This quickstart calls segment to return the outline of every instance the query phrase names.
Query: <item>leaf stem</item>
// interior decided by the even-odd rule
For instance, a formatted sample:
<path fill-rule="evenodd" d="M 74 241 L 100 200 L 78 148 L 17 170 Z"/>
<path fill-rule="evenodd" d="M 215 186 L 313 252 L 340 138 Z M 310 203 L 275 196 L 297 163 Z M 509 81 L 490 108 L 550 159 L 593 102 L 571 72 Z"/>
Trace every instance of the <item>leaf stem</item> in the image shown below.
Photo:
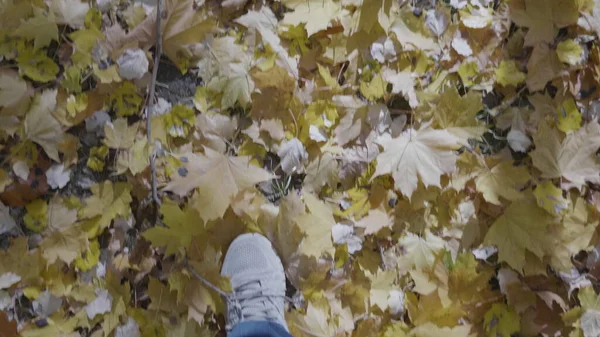
<path fill-rule="evenodd" d="M 162 0 L 157 0 L 156 15 L 156 37 L 155 52 L 153 66 L 152 78 L 149 89 L 148 102 L 146 109 L 146 113 L 147 121 L 146 119 L 147 137 L 148 144 L 150 147 L 153 143 L 151 127 L 152 116 L 154 112 L 154 98 L 156 87 L 158 71 L 162 52 L 162 32 L 161 27 L 162 7 L 161 9 Z M 156 206 L 161 204 L 157 191 L 155 159 L 156 155 L 156 149 L 151 152 L 149 159 L 151 172 L 152 198 Z"/>

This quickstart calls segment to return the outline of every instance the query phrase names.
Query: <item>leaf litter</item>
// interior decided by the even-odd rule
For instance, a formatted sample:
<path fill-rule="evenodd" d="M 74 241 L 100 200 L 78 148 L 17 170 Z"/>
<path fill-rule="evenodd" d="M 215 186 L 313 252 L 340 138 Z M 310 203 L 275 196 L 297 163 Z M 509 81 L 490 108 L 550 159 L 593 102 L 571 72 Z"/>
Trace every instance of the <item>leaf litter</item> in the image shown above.
<path fill-rule="evenodd" d="M 600 316 L 597 288 L 600 277 L 600 166 L 599 151 L 600 4 L 598 0 L 470 0 L 430 1 L 350 0 L 214 1 L 164 0 L 161 24 L 163 54 L 154 62 L 156 6 L 147 2 L 56 0 L 44 2 L 10 1 L 0 4 L 0 324 L 2 336 L 215 336 L 224 331 L 224 301 L 194 277 L 198 274 L 224 291 L 231 291 L 228 280 L 219 275 L 222 259 L 232 238 L 244 232 L 259 232 L 269 238 L 284 262 L 291 303 L 285 318 L 294 336 L 599 336 Z M 150 155 L 154 158 L 160 205 L 153 203 Z M 159 67 L 155 97 L 147 97 L 155 67 Z M 149 125 L 145 121 L 149 101 L 155 102 Z"/>

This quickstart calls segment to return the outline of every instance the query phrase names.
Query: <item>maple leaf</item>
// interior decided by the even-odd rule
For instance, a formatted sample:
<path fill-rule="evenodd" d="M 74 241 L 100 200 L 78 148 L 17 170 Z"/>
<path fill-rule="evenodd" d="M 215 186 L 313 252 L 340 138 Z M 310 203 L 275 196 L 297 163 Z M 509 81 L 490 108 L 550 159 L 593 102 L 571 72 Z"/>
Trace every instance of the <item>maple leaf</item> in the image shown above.
<path fill-rule="evenodd" d="M 310 257 L 320 258 L 324 252 L 333 257 L 334 249 L 331 233 L 331 230 L 335 222 L 332 209 L 313 195 L 308 193 L 303 196 L 309 212 L 298 216 L 295 220 L 299 227 L 306 235 L 299 248 L 300 253 L 304 254 Z"/>
<path fill-rule="evenodd" d="M 468 138 L 480 138 L 486 128 L 477 120 L 476 115 L 483 107 L 481 94 L 474 91 L 470 91 L 464 96 L 460 96 L 456 88 L 453 86 L 448 88 L 441 94 L 440 99 L 433 112 L 433 126 L 443 128 L 447 131 L 462 139 L 465 144 Z"/>
<path fill-rule="evenodd" d="M 367 215 L 356 222 L 355 226 L 365 228 L 364 235 L 375 234 L 380 230 L 385 227 L 391 228 L 393 223 L 393 219 L 385 212 L 378 209 L 374 209 L 369 211 Z"/>
<path fill-rule="evenodd" d="M 53 13 L 45 14 L 43 10 L 38 8 L 34 8 L 34 16 L 26 21 L 24 21 L 14 33 L 17 36 L 34 40 L 34 48 L 37 49 L 48 46 L 52 40 L 58 41 L 59 39 L 58 28 Z"/>
<path fill-rule="evenodd" d="M 440 175 L 454 172 L 457 156 L 455 150 L 459 141 L 456 137 L 444 130 L 436 130 L 424 125 L 419 131 L 411 128 L 406 130 L 397 138 L 380 138 L 377 142 L 383 146 L 384 151 L 377 156 L 377 166 L 373 178 L 386 174 L 391 174 L 394 179 L 395 187 L 404 195 L 410 198 L 417 187 L 419 177 L 425 186 L 440 186 Z"/>
<path fill-rule="evenodd" d="M 500 261 L 505 261 L 513 268 L 521 273 L 526 264 L 525 257 L 527 251 L 532 253 L 541 260 L 551 246 L 549 239 L 545 234 L 548 226 L 551 222 L 553 218 L 546 212 L 542 209 L 538 207 L 535 200 L 532 196 L 528 195 L 522 199 L 511 204 L 489 229 L 484 239 L 484 244 L 495 245 L 498 249 L 498 256 Z"/>
<path fill-rule="evenodd" d="M 163 49 L 165 53 L 175 64 L 180 65 L 183 60 L 190 57 L 190 52 L 184 48 L 188 45 L 195 43 L 202 39 L 203 36 L 213 30 L 216 22 L 202 11 L 196 11 L 194 0 L 166 0 L 163 10 L 165 13 L 161 20 L 162 39 Z M 156 13 L 152 12 L 120 41 L 122 45 L 132 42 L 140 44 L 141 46 L 148 47 L 154 44 L 156 39 L 155 34 Z"/>
<path fill-rule="evenodd" d="M 301 336 L 305 337 L 312 336 L 331 336 L 335 335 L 335 328 L 329 321 L 329 315 L 326 310 L 314 305 L 313 303 L 309 302 L 306 311 L 306 315 L 293 315 L 292 319 L 293 323 L 290 327 L 294 336 Z"/>
<path fill-rule="evenodd" d="M 330 21 L 337 18 L 341 13 L 340 5 L 335 1 L 330 1 L 310 0 L 306 1 L 302 0 L 284 0 L 283 4 L 294 11 L 285 14 L 281 23 L 285 25 L 291 25 L 296 26 L 304 22 L 308 37 L 309 37 L 320 31 L 327 29 L 329 25 Z"/>
<path fill-rule="evenodd" d="M 517 25 L 530 28 L 525 38 L 525 46 L 533 46 L 540 42 L 552 42 L 557 31 L 556 28 L 562 28 L 577 23 L 578 17 L 578 9 L 575 3 L 567 1 L 557 0 L 546 1 L 542 0 L 524 0 L 524 7 L 518 8 L 515 6 L 511 8 L 511 18 Z"/>
<path fill-rule="evenodd" d="M 86 249 L 88 242 L 84 233 L 78 226 L 71 226 L 68 230 L 54 232 L 49 235 L 41 242 L 40 246 L 42 250 L 42 255 L 49 265 L 53 264 L 58 259 L 68 264 L 74 261 L 81 252 Z"/>
<path fill-rule="evenodd" d="M 56 16 L 57 23 L 67 24 L 73 28 L 78 29 L 84 26 L 85 17 L 90 7 L 88 3 L 85 3 L 78 0 L 53 0 L 51 4 L 51 8 Z"/>
<path fill-rule="evenodd" d="M 56 119 L 52 116 L 51 112 L 56 106 L 56 90 L 47 90 L 35 97 L 32 107 L 26 116 L 24 122 L 25 134 L 28 139 L 38 144 L 43 148 L 50 158 L 58 162 L 59 160 L 57 147 L 63 136 L 63 132 L 62 127 Z"/>
<path fill-rule="evenodd" d="M 514 310 L 514 309 L 504 304 L 495 303 L 485 316 L 484 326 L 488 335 L 493 336 L 510 337 L 511 335 L 520 331 L 520 324 L 521 318 Z"/>
<path fill-rule="evenodd" d="M 133 146 L 138 127 L 137 128 L 137 123 L 129 127 L 126 118 L 119 118 L 114 121 L 106 123 L 104 127 L 105 137 L 104 141 L 105 145 L 110 148 L 119 149 L 127 149 Z"/>
<path fill-rule="evenodd" d="M 182 210 L 176 204 L 166 203 L 161 205 L 160 211 L 163 216 L 163 220 L 167 227 L 162 227 L 156 226 L 144 232 L 143 236 L 155 246 L 160 247 L 165 247 L 165 256 L 176 254 L 182 248 L 187 249 L 191 243 L 193 236 L 201 234 L 204 230 L 204 225 L 198 221 L 198 214 L 192 207 Z"/>
<path fill-rule="evenodd" d="M 404 248 L 405 254 L 400 259 L 399 264 L 402 271 L 406 272 L 412 267 L 419 269 L 430 267 L 433 263 L 438 252 L 446 246 L 445 242 L 440 238 L 431 233 L 429 230 L 426 230 L 423 238 L 417 235 L 409 232 L 398 241 L 399 245 Z"/>
<path fill-rule="evenodd" d="M 373 275 L 371 279 L 370 298 L 371 305 L 379 307 L 384 312 L 388 307 L 388 299 L 390 295 L 390 291 L 394 288 L 394 282 L 397 276 L 397 272 L 389 270 L 387 271 L 378 271 L 377 274 Z"/>
<path fill-rule="evenodd" d="M 515 166 L 513 162 L 507 161 L 503 161 L 494 166 L 490 169 L 485 168 L 475 173 L 475 181 L 477 190 L 482 193 L 486 201 L 494 204 L 501 205 L 500 196 L 511 201 L 519 199 L 523 196 L 516 188 L 525 184 L 530 178 L 527 167 L 523 166 Z M 494 160 L 485 160 L 488 165 L 493 165 Z"/>
<path fill-rule="evenodd" d="M 452 327 L 438 327 L 437 325 L 430 323 L 426 323 L 415 328 L 408 333 L 408 336 L 423 337 L 434 337 L 438 336 L 459 337 L 466 337 L 470 336 L 471 327 L 469 324 L 459 325 Z"/>
<path fill-rule="evenodd" d="M 217 152 L 209 148 L 205 148 L 205 154 L 191 154 L 187 160 L 189 162 L 179 170 L 179 174 L 163 189 L 183 196 L 199 186 L 201 192 L 194 196 L 193 203 L 202 218 L 206 221 L 222 217 L 229 206 L 233 197 L 243 190 L 251 187 L 260 182 L 271 179 L 275 177 L 267 171 L 250 164 L 250 157 L 244 156 L 230 157 Z"/>
<path fill-rule="evenodd" d="M 131 185 L 123 182 L 118 182 L 114 184 L 107 180 L 102 183 L 94 185 L 90 188 L 93 194 L 91 197 L 87 198 L 85 202 L 86 206 L 81 211 L 80 216 L 84 219 L 89 219 L 88 227 L 84 228 L 92 234 L 97 234 L 103 229 L 109 226 L 111 222 L 115 217 L 120 216 L 124 217 L 128 215 L 130 211 L 129 204 L 132 200 L 130 193 L 131 189 Z"/>
<path fill-rule="evenodd" d="M 18 77 L 1 74 L 0 77 L 0 106 L 8 107 L 13 106 L 19 103 L 23 97 L 27 95 L 28 88 L 27 83 Z"/>
<path fill-rule="evenodd" d="M 527 63 L 527 70 L 528 70 L 526 83 L 529 90 L 531 92 L 543 90 L 547 83 L 559 75 L 562 67 L 557 55 L 547 44 L 537 44 L 534 48 L 532 53 Z"/>
<path fill-rule="evenodd" d="M 544 178 L 558 178 L 563 177 L 569 180 L 575 187 L 580 188 L 587 182 L 596 183 L 600 183 L 600 163 L 597 159 L 595 154 L 600 145 L 600 125 L 596 122 L 592 122 L 573 133 L 568 134 L 565 139 L 561 142 L 560 137 L 557 131 L 549 127 L 546 123 L 542 123 L 538 131 L 534 136 L 534 142 L 537 148 L 530 153 L 530 155 L 533 161 L 533 165 L 541 171 Z"/>

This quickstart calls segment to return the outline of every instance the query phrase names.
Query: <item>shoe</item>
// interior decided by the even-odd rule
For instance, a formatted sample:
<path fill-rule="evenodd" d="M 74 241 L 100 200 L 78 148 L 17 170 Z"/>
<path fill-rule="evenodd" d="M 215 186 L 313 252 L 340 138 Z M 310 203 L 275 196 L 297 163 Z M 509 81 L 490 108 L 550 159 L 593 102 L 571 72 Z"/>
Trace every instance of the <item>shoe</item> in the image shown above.
<path fill-rule="evenodd" d="M 238 323 L 246 321 L 270 321 L 280 324 L 288 331 L 284 315 L 284 309 L 286 285 L 284 269 L 281 261 L 267 238 L 259 234 L 251 233 L 238 236 L 231 244 L 226 254 L 220 275 L 229 277 L 234 292 L 227 297 L 227 323 L 226 328 L 228 332 Z"/>

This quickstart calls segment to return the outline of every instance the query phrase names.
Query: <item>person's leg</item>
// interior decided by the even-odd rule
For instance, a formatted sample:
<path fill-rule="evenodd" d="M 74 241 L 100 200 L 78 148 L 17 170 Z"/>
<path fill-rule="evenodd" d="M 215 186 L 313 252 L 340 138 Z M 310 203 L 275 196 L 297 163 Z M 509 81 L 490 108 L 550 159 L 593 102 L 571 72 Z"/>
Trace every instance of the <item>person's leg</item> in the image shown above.
<path fill-rule="evenodd" d="M 293 337 L 290 333 L 279 324 L 274 322 L 266 321 L 246 321 L 238 324 L 228 333 L 228 337 Z"/>
<path fill-rule="evenodd" d="M 283 266 L 280 260 L 268 239 L 259 234 L 242 234 L 234 240 L 227 251 L 222 268 L 221 274 L 230 278 L 233 293 L 227 298 L 227 329 L 229 337 L 290 337 L 284 315 L 284 306 L 286 285 Z"/>

